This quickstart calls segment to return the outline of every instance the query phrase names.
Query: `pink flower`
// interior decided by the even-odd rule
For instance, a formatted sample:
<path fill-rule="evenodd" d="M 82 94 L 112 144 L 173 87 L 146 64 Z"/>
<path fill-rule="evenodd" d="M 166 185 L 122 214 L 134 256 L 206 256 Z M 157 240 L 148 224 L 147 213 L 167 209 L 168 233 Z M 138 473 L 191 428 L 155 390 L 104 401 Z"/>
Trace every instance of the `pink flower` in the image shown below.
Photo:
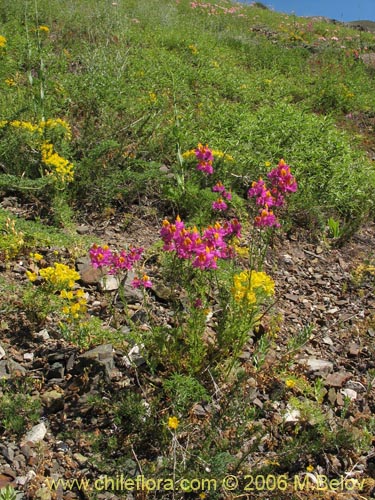
<path fill-rule="evenodd" d="M 205 247 L 204 250 L 198 252 L 196 257 L 192 264 L 193 266 L 203 270 L 204 269 L 216 269 L 217 267 L 217 256 L 214 251 L 208 247 Z"/>
<path fill-rule="evenodd" d="M 152 283 L 149 277 L 146 274 L 140 279 L 137 277 L 134 278 L 131 284 L 134 288 L 139 288 L 141 287 L 146 288 L 150 288 L 152 287 Z"/>
<path fill-rule="evenodd" d="M 94 244 L 89 251 L 91 263 L 94 268 L 99 268 L 103 267 L 110 266 L 113 258 L 113 254 L 107 245 L 102 247 Z"/>
<path fill-rule="evenodd" d="M 212 191 L 214 192 L 218 192 L 222 193 L 225 192 L 225 186 L 219 181 L 212 187 Z"/>
<path fill-rule="evenodd" d="M 135 262 L 139 260 L 143 251 L 143 248 L 131 248 L 128 253 L 124 249 L 119 253 L 111 251 L 108 246 L 101 247 L 94 244 L 89 251 L 91 263 L 94 268 L 102 268 L 104 267 L 108 269 L 108 274 L 116 274 L 124 270 L 128 271 L 132 268 Z"/>
<path fill-rule="evenodd" d="M 283 193 L 297 192 L 297 183 L 293 175 L 291 174 L 289 164 L 288 166 L 282 158 L 277 167 L 271 171 L 268 175 L 268 177 L 271 181 L 274 188 L 276 188 Z"/>
<path fill-rule="evenodd" d="M 210 175 L 213 174 L 213 170 L 212 161 L 201 161 L 197 166 L 197 170 L 199 170 L 205 173 Z"/>
<path fill-rule="evenodd" d="M 195 154 L 198 160 L 205 162 L 213 162 L 214 159 L 212 151 L 208 148 L 208 145 L 204 146 L 200 143 L 199 142 L 197 149 L 195 150 Z"/>
<path fill-rule="evenodd" d="M 254 225 L 257 227 L 280 227 L 280 225 L 277 219 L 272 210 L 270 210 L 266 205 L 266 207 L 262 209 L 259 211 L 259 215 L 255 217 Z"/>
<path fill-rule="evenodd" d="M 216 201 L 212 203 L 212 209 L 214 210 L 221 211 L 225 211 L 228 207 L 227 205 L 221 197 L 219 197 Z"/>
<path fill-rule="evenodd" d="M 227 191 L 226 190 L 225 186 L 219 181 L 212 187 L 212 191 L 221 193 L 222 197 L 228 200 L 232 200 L 232 196 L 231 192 Z"/>

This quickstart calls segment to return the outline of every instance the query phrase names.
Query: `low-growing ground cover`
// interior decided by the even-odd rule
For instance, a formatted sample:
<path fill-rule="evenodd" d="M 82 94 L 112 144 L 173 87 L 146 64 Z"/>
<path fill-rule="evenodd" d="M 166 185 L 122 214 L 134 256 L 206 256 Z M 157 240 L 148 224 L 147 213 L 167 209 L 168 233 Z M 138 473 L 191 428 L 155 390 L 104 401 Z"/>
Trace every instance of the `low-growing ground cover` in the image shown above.
<path fill-rule="evenodd" d="M 374 405 L 373 196 L 375 177 L 372 159 L 373 72 L 361 59 L 375 48 L 375 35 L 324 22 L 285 16 L 254 6 L 179 1 L 147 2 L 41 2 L 5 2 L 0 8 L 0 84 L 3 90 L 0 99 L 1 278 L 0 425 L 2 430 L 0 486 L 12 485 L 0 495 L 40 498 L 236 498 L 329 498 L 335 494 L 366 498 L 374 491 L 373 466 Z M 52 482 L 78 479 L 87 483 Z"/>

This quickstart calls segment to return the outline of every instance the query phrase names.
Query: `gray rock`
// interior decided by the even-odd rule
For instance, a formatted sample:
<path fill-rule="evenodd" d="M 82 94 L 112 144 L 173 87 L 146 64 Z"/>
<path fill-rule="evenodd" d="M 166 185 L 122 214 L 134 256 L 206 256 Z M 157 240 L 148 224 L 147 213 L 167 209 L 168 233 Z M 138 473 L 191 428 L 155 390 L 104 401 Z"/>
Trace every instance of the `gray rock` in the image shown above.
<path fill-rule="evenodd" d="M 14 451 L 12 447 L 1 444 L 0 445 L 0 454 L 10 462 L 12 463 L 14 459 Z"/>
<path fill-rule="evenodd" d="M 313 372 L 330 373 L 333 369 L 333 363 L 329 361 L 312 357 L 306 359 L 302 359 L 298 361 L 300 364 L 307 365 L 309 371 Z"/>
<path fill-rule="evenodd" d="M 10 377 L 7 366 L 7 361 L 5 360 L 1 360 L 0 363 L 0 380 L 2 379 L 6 379 L 10 378 Z"/>
<path fill-rule="evenodd" d="M 26 373 L 26 369 L 21 365 L 17 362 L 13 360 L 9 359 L 7 363 L 9 373 L 12 375 L 25 375 Z"/>
<path fill-rule="evenodd" d="M 30 430 L 24 437 L 22 441 L 22 445 L 23 444 L 30 442 L 35 443 L 43 440 L 47 432 L 47 428 L 43 422 L 41 422 L 30 429 Z"/>
<path fill-rule="evenodd" d="M 65 369 L 62 363 L 58 362 L 54 362 L 50 367 L 48 371 L 47 378 L 49 379 L 56 378 L 60 379 L 64 378 L 65 370 Z"/>
<path fill-rule="evenodd" d="M 300 419 L 300 411 L 296 409 L 294 409 L 289 406 L 288 405 L 287 410 L 284 416 L 284 422 L 287 423 L 297 423 Z"/>
<path fill-rule="evenodd" d="M 76 227 L 76 230 L 78 234 L 82 235 L 86 234 L 90 232 L 90 227 L 85 225 L 81 225 Z"/>
<path fill-rule="evenodd" d="M 113 346 L 110 344 L 103 344 L 92 349 L 80 355 L 79 359 L 87 363 L 93 364 L 97 364 L 100 368 L 104 369 L 107 376 L 110 380 L 115 371 L 114 352 Z"/>

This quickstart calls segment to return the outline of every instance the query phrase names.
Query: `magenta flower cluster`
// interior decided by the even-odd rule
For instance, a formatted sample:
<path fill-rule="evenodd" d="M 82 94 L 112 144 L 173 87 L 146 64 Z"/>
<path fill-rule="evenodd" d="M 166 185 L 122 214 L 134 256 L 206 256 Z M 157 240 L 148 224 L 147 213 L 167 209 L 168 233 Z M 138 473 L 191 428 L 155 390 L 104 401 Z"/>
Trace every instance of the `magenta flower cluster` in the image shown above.
<path fill-rule="evenodd" d="M 227 221 L 222 224 L 216 222 L 214 226 L 210 226 L 204 229 L 202 233 L 195 227 L 191 229 L 186 228 L 184 223 L 178 216 L 173 224 L 164 219 L 160 234 L 164 244 L 163 250 L 168 251 L 175 251 L 177 255 L 180 259 L 188 259 L 192 261 L 193 267 L 201 269 L 216 269 L 218 259 L 226 259 L 233 256 L 233 252 L 227 242 L 228 238 L 236 236 L 240 238 L 241 226 L 238 220 L 234 219 L 230 222 Z"/>
<path fill-rule="evenodd" d="M 94 268 L 105 268 L 108 274 L 113 275 L 117 275 L 131 270 L 137 261 L 139 261 L 143 252 L 143 248 L 130 248 L 128 252 L 124 250 L 117 252 L 110 249 L 107 245 L 101 246 L 94 244 L 89 251 L 89 253 L 91 264 Z M 140 279 L 136 277 L 132 282 L 132 286 L 136 288 L 140 287 L 149 288 L 153 285 L 152 284 L 148 276 L 146 274 Z"/>
<path fill-rule="evenodd" d="M 140 258 L 143 252 L 143 248 L 131 248 L 127 253 L 124 249 L 120 252 L 112 251 L 107 245 L 101 246 L 94 244 L 91 248 L 89 252 L 91 263 L 94 268 L 107 268 L 108 274 L 117 274 L 125 270 L 128 271 L 132 269 L 134 265 Z"/>
<path fill-rule="evenodd" d="M 261 177 L 258 181 L 253 182 L 251 187 L 248 191 L 248 197 L 256 197 L 256 204 L 261 206 L 258 214 L 255 218 L 254 223 L 256 227 L 280 227 L 280 224 L 271 207 L 282 207 L 285 203 L 285 195 L 297 191 L 297 183 L 288 166 L 282 158 L 277 166 L 266 175 L 270 181 L 271 185 L 269 188 Z"/>
<path fill-rule="evenodd" d="M 199 142 L 197 149 L 195 149 L 194 153 L 199 162 L 197 166 L 197 169 L 209 175 L 213 174 L 213 163 L 214 157 L 212 151 L 208 147 L 208 145 L 204 146 Z"/>
<path fill-rule="evenodd" d="M 227 191 L 224 185 L 219 181 L 212 187 L 212 191 L 214 192 L 218 192 L 220 195 L 218 199 L 212 203 L 212 208 L 213 210 L 222 211 L 226 210 L 228 207 L 227 203 L 223 200 L 228 200 L 229 202 L 232 198 L 232 196 L 231 192 Z"/>

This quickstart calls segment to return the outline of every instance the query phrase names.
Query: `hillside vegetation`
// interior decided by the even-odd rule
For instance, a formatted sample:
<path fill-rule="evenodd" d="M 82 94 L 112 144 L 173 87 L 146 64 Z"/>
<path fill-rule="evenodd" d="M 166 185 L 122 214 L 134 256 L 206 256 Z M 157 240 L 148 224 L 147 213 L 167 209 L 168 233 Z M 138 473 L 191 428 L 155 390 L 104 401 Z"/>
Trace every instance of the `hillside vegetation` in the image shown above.
<path fill-rule="evenodd" d="M 374 494 L 375 375 L 373 218 L 375 183 L 375 66 L 370 64 L 375 53 L 375 35 L 339 24 L 275 13 L 258 5 L 243 5 L 224 0 L 1 0 L 0 11 L 0 428 L 3 437 L 0 448 L 0 499 L 191 499 L 271 498 L 275 499 L 330 498 L 337 492 L 357 498 Z M 101 489 L 103 479 L 122 475 L 131 482 Z M 82 483 L 52 483 L 60 478 L 93 481 Z"/>

